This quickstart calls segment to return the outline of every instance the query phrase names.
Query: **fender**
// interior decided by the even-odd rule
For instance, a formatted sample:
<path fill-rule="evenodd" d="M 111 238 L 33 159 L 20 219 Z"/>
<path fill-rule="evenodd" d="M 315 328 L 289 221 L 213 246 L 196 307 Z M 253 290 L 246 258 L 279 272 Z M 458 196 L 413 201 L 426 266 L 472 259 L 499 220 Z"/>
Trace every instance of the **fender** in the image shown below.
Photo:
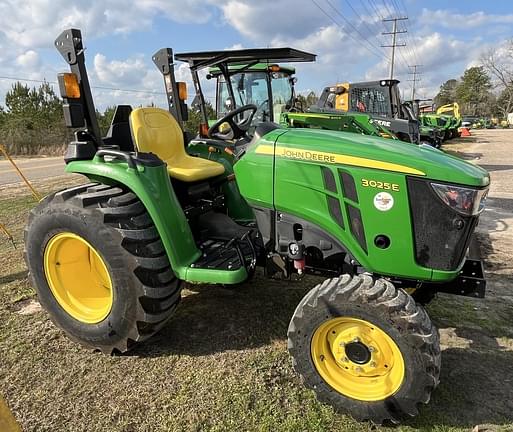
<path fill-rule="evenodd" d="M 154 166 L 148 166 L 137 164 L 132 168 L 125 162 L 114 160 L 105 161 L 103 157 L 96 156 L 91 160 L 69 162 L 66 167 L 66 172 L 82 174 L 94 181 L 98 181 L 107 184 L 121 184 L 128 188 L 140 199 L 150 215 L 157 229 L 174 272 L 181 280 L 187 280 L 187 274 L 191 264 L 198 259 L 201 253 L 195 244 L 193 236 L 184 213 L 172 188 L 165 164 Z"/>

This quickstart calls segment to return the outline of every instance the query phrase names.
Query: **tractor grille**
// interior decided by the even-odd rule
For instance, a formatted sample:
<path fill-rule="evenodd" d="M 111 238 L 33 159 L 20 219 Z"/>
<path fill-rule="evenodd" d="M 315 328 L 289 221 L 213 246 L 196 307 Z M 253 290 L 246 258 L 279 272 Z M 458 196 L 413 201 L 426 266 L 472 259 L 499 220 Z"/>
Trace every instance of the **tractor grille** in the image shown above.
<path fill-rule="evenodd" d="M 469 244 L 470 239 L 478 220 L 478 216 L 464 216 L 454 211 L 437 197 L 427 181 L 414 178 L 408 178 L 408 189 L 415 244 L 415 259 L 418 264 L 428 268 L 447 271 L 454 271 L 462 261 Z M 458 221 L 463 221 L 463 226 L 457 229 Z"/>

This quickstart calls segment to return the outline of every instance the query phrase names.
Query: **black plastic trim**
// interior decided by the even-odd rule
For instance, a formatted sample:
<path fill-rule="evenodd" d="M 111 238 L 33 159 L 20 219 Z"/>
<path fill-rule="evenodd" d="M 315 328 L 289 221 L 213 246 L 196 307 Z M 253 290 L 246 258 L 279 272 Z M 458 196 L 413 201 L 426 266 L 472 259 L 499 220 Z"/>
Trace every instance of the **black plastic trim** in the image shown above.
<path fill-rule="evenodd" d="M 367 253 L 367 245 L 363 223 L 361 216 L 360 210 L 350 204 L 346 203 L 346 207 L 349 215 L 350 225 L 351 232 L 356 240 L 357 240 L 362 249 Z"/>
<path fill-rule="evenodd" d="M 356 203 L 359 203 L 358 196 L 355 183 L 353 177 L 345 171 L 338 169 L 340 181 L 343 187 L 343 193 L 345 197 L 351 200 Z"/>
<path fill-rule="evenodd" d="M 320 166 L 323 178 L 324 185 L 326 189 L 330 191 L 330 192 L 337 193 L 337 186 L 336 184 L 334 175 L 331 169 L 327 167 L 323 166 Z"/>
<path fill-rule="evenodd" d="M 329 210 L 331 216 L 341 228 L 345 228 L 343 220 L 342 212 L 340 207 L 340 203 L 338 199 L 331 196 L 327 196 L 327 202 Z"/>
<path fill-rule="evenodd" d="M 433 190 L 428 180 L 408 177 L 407 181 L 415 249 L 415 260 L 419 265 L 437 270 L 454 271 L 462 263 L 478 220 L 478 216 L 465 216 L 458 213 L 442 201 Z"/>

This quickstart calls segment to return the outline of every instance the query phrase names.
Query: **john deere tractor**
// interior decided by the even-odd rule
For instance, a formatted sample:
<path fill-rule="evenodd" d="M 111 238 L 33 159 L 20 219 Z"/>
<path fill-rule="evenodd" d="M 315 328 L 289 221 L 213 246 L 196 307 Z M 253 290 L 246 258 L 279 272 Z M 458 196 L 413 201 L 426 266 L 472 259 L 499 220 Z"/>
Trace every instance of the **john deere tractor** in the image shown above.
<path fill-rule="evenodd" d="M 358 112 L 370 114 L 375 123 L 385 127 L 402 141 L 420 144 L 428 144 L 434 147 L 440 147 L 441 141 L 437 130 L 433 127 L 421 125 L 410 104 L 401 102 L 398 84 L 399 80 L 382 80 L 378 81 L 339 84 L 324 88 L 317 105 L 310 108 L 311 111 L 324 112 Z"/>
<path fill-rule="evenodd" d="M 278 64 L 258 63 L 258 58 L 249 59 L 248 64 L 241 64 L 237 58 L 226 59 L 225 72 L 230 77 L 225 79 L 225 75 L 220 67 L 209 68 L 208 79 L 216 78 L 216 115 L 219 119 L 238 106 L 249 104 L 257 104 L 257 110 L 252 120 L 254 124 L 263 121 L 275 122 L 286 128 L 309 128 L 344 131 L 362 135 L 379 136 L 392 139 L 398 139 L 393 133 L 382 125 L 375 122 L 370 114 L 355 112 L 332 112 L 328 113 L 312 112 L 300 103 L 295 91 L 295 68 Z M 315 55 L 296 50 L 294 62 L 310 62 L 315 60 Z"/>
<path fill-rule="evenodd" d="M 69 29 L 56 38 L 56 46 L 71 70 L 58 76 L 66 124 L 77 132 L 65 155 L 66 172 L 85 175 L 86 183 L 50 194 L 31 211 L 25 234 L 25 258 L 40 301 L 56 325 L 75 341 L 105 353 L 124 352 L 159 331 L 174 314 L 184 282 L 235 285 L 248 281 L 258 265 L 266 276 L 293 280 L 310 273 L 326 278 L 303 297 L 291 318 L 287 337 L 294 368 L 319 399 L 361 420 L 398 422 L 417 414 L 420 405 L 427 403 L 439 381 L 441 357 L 438 331 L 414 296 L 439 292 L 482 297 L 485 288 L 480 261 L 466 260 L 466 253 L 489 187 L 489 175 L 485 170 L 432 148 L 337 131 L 282 128 L 272 122 L 258 122 L 251 138 L 246 136 L 258 107 L 252 103 L 232 110 L 208 129 L 208 137 L 184 143 L 183 123 L 187 98 L 185 86 L 175 80 L 174 67 L 178 60 L 188 61 L 198 100 L 203 101 L 198 71 L 207 67 L 225 68 L 228 59 L 238 58 L 241 64 L 256 56 L 262 62 L 289 62 L 302 53 L 288 48 L 173 54 L 171 48 L 158 51 L 152 58 L 164 76 L 170 109 L 119 106 L 106 138 L 100 135 L 85 65 L 83 40 L 79 30 Z"/>
<path fill-rule="evenodd" d="M 444 105 L 437 108 L 436 114 L 442 117 L 447 119 L 449 123 L 449 132 L 450 138 L 454 138 L 459 136 L 459 129 L 461 126 L 462 121 L 458 103 L 454 102 L 454 103 Z"/>

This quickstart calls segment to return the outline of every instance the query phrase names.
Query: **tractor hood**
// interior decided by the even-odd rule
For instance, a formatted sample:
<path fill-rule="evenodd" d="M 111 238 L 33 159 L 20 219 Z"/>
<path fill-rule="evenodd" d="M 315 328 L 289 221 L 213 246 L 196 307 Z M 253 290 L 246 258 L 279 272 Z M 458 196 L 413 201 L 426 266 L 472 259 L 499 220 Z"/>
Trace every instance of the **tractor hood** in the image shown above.
<path fill-rule="evenodd" d="M 310 161 L 319 164 L 336 164 L 390 171 L 446 182 L 477 187 L 483 187 L 488 186 L 490 181 L 488 172 L 480 167 L 427 145 L 417 145 L 394 140 L 335 131 L 304 129 L 276 129 L 265 136 L 265 142 L 275 141 L 275 156 Z M 270 146 L 257 143 L 256 153 L 260 153 L 259 149 L 269 154 L 271 149 L 263 149 Z"/>

